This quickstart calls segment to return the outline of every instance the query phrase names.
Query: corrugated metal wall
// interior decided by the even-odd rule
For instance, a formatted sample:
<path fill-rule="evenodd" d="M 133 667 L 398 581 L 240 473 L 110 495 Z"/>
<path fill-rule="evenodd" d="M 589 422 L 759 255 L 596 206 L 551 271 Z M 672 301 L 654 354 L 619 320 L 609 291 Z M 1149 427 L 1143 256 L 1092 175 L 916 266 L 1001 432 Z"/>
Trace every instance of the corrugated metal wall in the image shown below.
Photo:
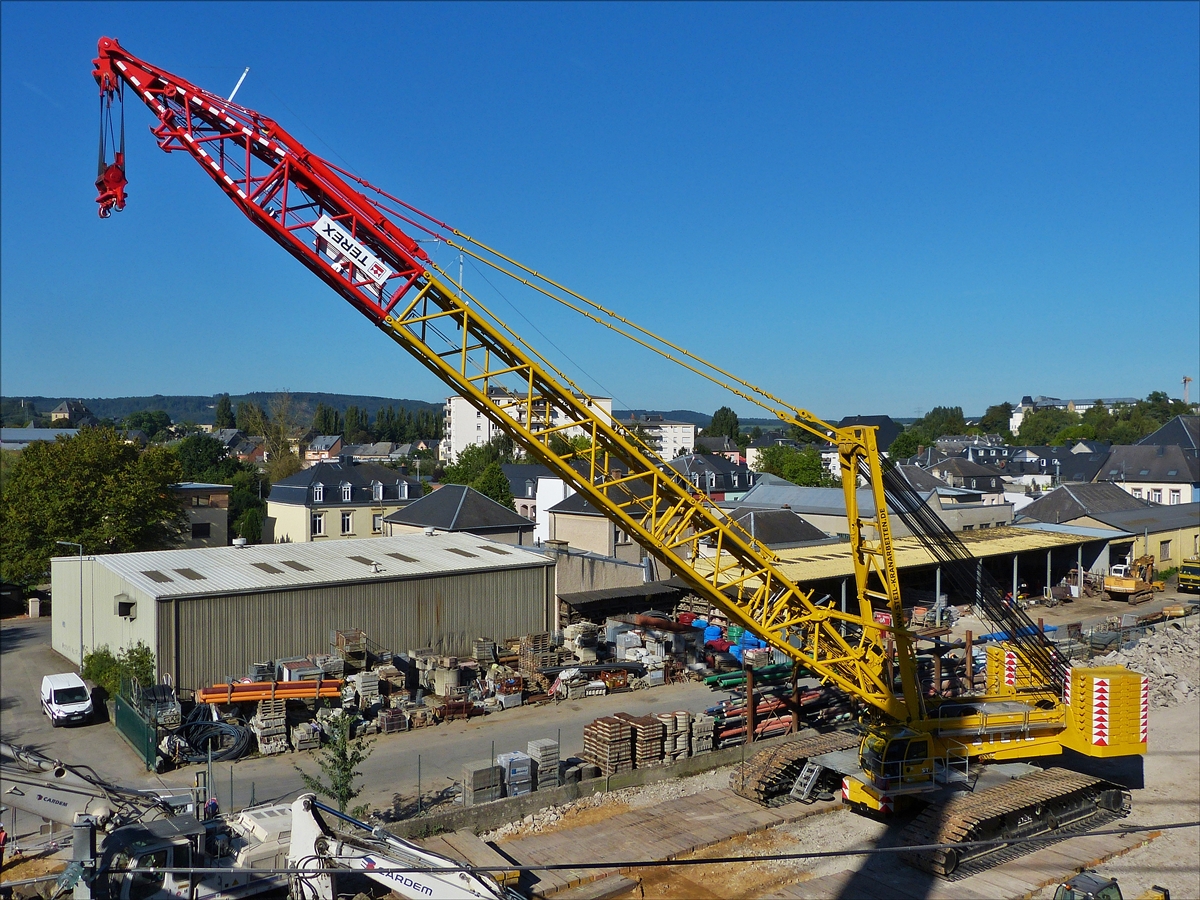
<path fill-rule="evenodd" d="M 155 647 L 155 604 L 153 600 L 90 557 L 85 556 L 82 565 L 82 599 L 80 595 L 80 562 L 75 558 L 53 559 L 51 570 L 52 592 L 52 648 L 78 666 L 81 638 L 80 617 L 82 612 L 82 643 L 85 656 L 100 646 L 107 646 L 115 653 L 140 641 Z M 131 620 L 115 615 L 114 598 L 121 592 L 136 602 L 136 618 Z"/>
<path fill-rule="evenodd" d="M 158 603 L 159 670 L 176 672 L 180 687 L 197 687 L 244 675 L 250 662 L 327 652 L 331 630 L 362 628 L 374 642 L 397 653 L 428 646 L 446 655 L 467 655 L 476 637 L 503 638 L 548 630 L 553 619 L 553 565 L 427 578 L 179 600 L 177 604 L 180 653 L 177 671 L 174 657 L 176 602 L 167 600 Z"/>

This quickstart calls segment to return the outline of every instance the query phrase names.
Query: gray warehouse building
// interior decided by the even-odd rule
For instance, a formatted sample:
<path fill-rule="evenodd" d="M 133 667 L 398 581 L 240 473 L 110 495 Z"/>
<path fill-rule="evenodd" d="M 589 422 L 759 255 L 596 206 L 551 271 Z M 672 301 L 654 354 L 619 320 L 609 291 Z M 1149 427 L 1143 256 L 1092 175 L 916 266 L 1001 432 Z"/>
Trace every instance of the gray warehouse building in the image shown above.
<path fill-rule="evenodd" d="M 257 545 L 56 558 L 52 562 L 52 643 L 55 650 L 75 663 L 94 648 L 106 645 L 115 652 L 141 641 L 154 649 L 160 675 L 168 673 L 179 687 L 194 688 L 244 675 L 251 662 L 328 652 L 332 630 L 360 628 L 378 645 L 399 652 L 430 646 L 444 655 L 468 655 L 477 636 L 497 639 L 550 630 L 554 621 L 554 560 L 539 553 L 467 534 L 435 532 L 336 542 Z"/>

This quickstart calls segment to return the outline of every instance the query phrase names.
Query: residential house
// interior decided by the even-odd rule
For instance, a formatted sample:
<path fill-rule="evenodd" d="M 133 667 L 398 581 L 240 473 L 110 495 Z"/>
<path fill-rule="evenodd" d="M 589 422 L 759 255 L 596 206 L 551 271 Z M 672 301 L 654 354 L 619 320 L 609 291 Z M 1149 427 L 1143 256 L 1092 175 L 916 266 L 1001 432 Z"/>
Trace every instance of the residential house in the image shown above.
<path fill-rule="evenodd" d="M 1112 546 L 1115 555 L 1135 559 L 1144 555 L 1153 555 L 1160 570 L 1179 566 L 1185 558 L 1200 556 L 1200 501 L 1170 506 L 1148 505 L 1142 508 L 1092 513 L 1075 520 L 1074 525 L 1110 528 L 1130 535 L 1123 544 L 1114 539 Z"/>
<path fill-rule="evenodd" d="M 1064 482 L 1085 483 L 1093 481 L 1104 465 L 1109 453 L 1105 450 L 1075 453 L 1072 447 L 1025 446 L 1013 448 L 1008 461 L 1003 467 L 1003 474 L 1010 485 L 1019 485 L 1030 488 L 1045 489 Z"/>
<path fill-rule="evenodd" d="M 86 425 L 95 424 L 96 420 L 88 408 L 79 400 L 65 400 L 49 412 L 50 425 L 59 425 L 77 428 Z"/>
<path fill-rule="evenodd" d="M 233 428 L 217 429 L 211 432 L 211 437 L 219 442 L 229 450 L 236 446 L 247 439 L 247 435 L 239 429 Z"/>
<path fill-rule="evenodd" d="M 745 451 L 745 461 L 750 470 L 759 471 L 758 465 L 763 450 L 773 446 L 785 446 L 795 449 L 801 449 L 799 443 L 787 437 L 783 431 L 768 431 L 750 442 Z"/>
<path fill-rule="evenodd" d="M 390 462 L 396 444 L 386 441 L 368 443 L 353 445 L 347 445 L 342 448 L 339 455 L 349 456 L 358 462 L 372 462 L 382 464 Z"/>
<path fill-rule="evenodd" d="M 1187 504 L 1200 500 L 1200 458 L 1195 450 L 1189 451 L 1178 445 L 1138 445 L 1115 445 L 1094 480 L 1118 484 L 1137 498 L 1160 504 L 1171 505 Z"/>
<path fill-rule="evenodd" d="M 622 425 L 630 429 L 640 426 L 650 439 L 652 448 L 663 459 L 670 459 L 692 452 L 696 445 L 696 427 L 693 423 L 669 420 L 658 414 L 647 414 L 642 416 L 633 415 L 629 421 L 620 421 Z"/>
<path fill-rule="evenodd" d="M 514 506 L 517 513 L 528 520 L 537 522 L 537 495 L 539 478 L 554 477 L 546 466 L 538 464 L 502 464 L 501 469 L 508 481 L 514 500 Z"/>
<path fill-rule="evenodd" d="M 307 466 L 317 462 L 340 458 L 344 443 L 341 435 L 317 435 L 308 445 L 302 458 Z"/>
<path fill-rule="evenodd" d="M 411 458 L 424 451 L 428 451 L 434 459 L 439 459 L 439 453 L 440 441 L 433 439 L 419 439 L 414 441 L 396 445 L 392 454 L 393 459 L 400 458 Z"/>
<path fill-rule="evenodd" d="M 1009 430 L 1012 434 L 1017 434 L 1024 417 L 1029 412 L 1045 408 L 1067 409 L 1067 403 L 1059 398 L 1049 397 L 1040 395 L 1036 398 L 1025 395 L 1020 403 L 1016 405 L 1010 415 Z"/>
<path fill-rule="evenodd" d="M 978 464 L 965 459 L 950 458 L 940 462 L 931 467 L 930 472 L 937 478 L 953 487 L 980 491 L 984 503 L 993 505 L 1004 503 L 1004 479 L 996 468 Z"/>
<path fill-rule="evenodd" d="M 715 502 L 737 500 L 750 490 L 758 476 L 749 470 L 744 462 L 734 463 L 722 456 L 688 454 L 671 460 L 668 465 L 685 478 L 697 490 L 706 494 Z"/>
<path fill-rule="evenodd" d="M 736 463 L 742 460 L 742 455 L 739 446 L 727 436 L 723 435 L 715 436 L 702 436 L 695 438 L 695 444 L 694 449 L 698 451 L 703 450 L 705 454 L 721 456 L 731 462 Z M 670 460 L 676 457 L 663 456 Z"/>
<path fill-rule="evenodd" d="M 841 419 L 837 424 L 839 428 L 846 428 L 856 426 L 871 426 L 876 428 L 876 439 L 878 450 L 882 453 L 886 453 L 894 441 L 904 430 L 903 426 L 886 415 L 869 415 L 867 416 L 848 416 Z"/>
<path fill-rule="evenodd" d="M 310 467 L 275 483 L 268 498 L 264 539 L 276 542 L 307 542 L 346 538 L 362 538 L 383 535 L 383 518 L 424 495 L 420 480 L 402 475 L 396 471 L 373 463 L 357 463 L 346 457 L 341 459 L 316 462 Z"/>
<path fill-rule="evenodd" d="M 546 508 L 549 536 L 543 543 L 554 542 L 605 557 L 615 558 L 628 563 L 640 563 L 647 553 L 628 533 L 608 519 L 581 494 L 572 493 L 562 501 Z M 631 481 L 620 488 L 631 496 L 644 497 L 649 493 L 641 481 Z"/>
<path fill-rule="evenodd" d="M 385 516 L 383 520 L 386 536 L 417 532 L 431 528 L 448 532 L 464 532 L 502 543 L 517 545 L 531 545 L 535 526 L 533 522 L 466 485 L 445 485 L 440 488 Z"/>
<path fill-rule="evenodd" d="M 1200 447 L 1200 415 L 1181 415 L 1173 418 L 1151 434 L 1136 443 L 1144 445 L 1174 445 L 1190 451 L 1197 451 Z"/>
<path fill-rule="evenodd" d="M 444 404 L 444 436 L 439 447 L 439 460 L 453 463 L 468 446 L 486 444 L 493 438 L 504 433 L 502 429 L 479 411 L 463 396 L 450 396 Z M 522 398 L 502 388 L 492 387 L 489 391 L 489 399 L 504 407 L 506 414 L 522 425 L 526 424 L 526 407 Z M 533 414 L 535 424 L 545 427 L 565 425 L 571 419 L 556 407 L 550 406 L 548 417 L 545 401 L 534 404 Z M 612 421 L 612 398 L 577 396 L 580 401 L 591 407 L 592 411 L 608 421 Z M 566 438 L 587 435 L 587 429 L 580 426 L 569 426 L 557 432 Z"/>
<path fill-rule="evenodd" d="M 231 489 L 230 485 L 193 482 L 184 482 L 171 485 L 171 490 L 179 497 L 189 524 L 189 532 L 185 537 L 184 547 L 189 548 L 226 546 L 228 542 L 228 512 Z"/>
<path fill-rule="evenodd" d="M 256 465 L 263 463 L 266 458 L 265 438 L 261 436 L 252 436 L 238 442 L 228 451 L 240 461 Z"/>
<path fill-rule="evenodd" d="M 1020 514 L 1022 520 L 1027 519 L 1056 524 L 1067 524 L 1086 516 L 1150 508 L 1151 504 L 1144 500 L 1136 498 L 1116 484 L 1106 483 L 1089 483 L 1085 484 L 1064 484 L 1022 508 Z"/>

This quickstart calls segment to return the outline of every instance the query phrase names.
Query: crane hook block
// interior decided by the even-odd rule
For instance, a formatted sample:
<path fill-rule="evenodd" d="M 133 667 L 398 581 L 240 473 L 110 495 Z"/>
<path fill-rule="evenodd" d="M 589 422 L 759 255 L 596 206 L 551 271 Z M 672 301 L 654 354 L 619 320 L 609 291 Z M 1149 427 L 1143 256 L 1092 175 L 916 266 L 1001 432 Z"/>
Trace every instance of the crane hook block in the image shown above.
<path fill-rule="evenodd" d="M 115 160 L 105 168 L 96 181 L 96 186 L 98 193 L 96 201 L 99 205 L 98 213 L 101 218 L 108 218 L 114 209 L 119 212 L 125 207 L 127 179 L 125 175 L 123 154 L 117 154 Z"/>

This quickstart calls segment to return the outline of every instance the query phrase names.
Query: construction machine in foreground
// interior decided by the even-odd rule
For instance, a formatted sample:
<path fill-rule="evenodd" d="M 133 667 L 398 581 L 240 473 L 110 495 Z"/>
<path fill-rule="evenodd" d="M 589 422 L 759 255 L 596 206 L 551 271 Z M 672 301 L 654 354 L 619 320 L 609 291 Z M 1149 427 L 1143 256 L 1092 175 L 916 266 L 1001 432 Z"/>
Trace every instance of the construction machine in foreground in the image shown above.
<path fill-rule="evenodd" d="M 1134 605 L 1150 600 L 1154 592 L 1163 591 L 1166 583 L 1156 579 L 1155 556 L 1145 555 L 1128 564 L 1112 565 L 1104 579 L 1104 589 L 1108 599 L 1116 601 L 1124 601 Z"/>
<path fill-rule="evenodd" d="M 794 663 L 855 700 L 861 730 L 796 740 L 751 759 L 734 776 L 734 790 L 765 803 L 791 792 L 800 780 L 840 775 L 845 801 L 872 814 L 888 813 L 959 784 L 974 785 L 981 764 L 1007 764 L 1060 755 L 1066 748 L 1096 759 L 1142 754 L 1146 751 L 1149 691 L 1146 677 L 1120 667 L 1071 669 L 1024 613 L 1004 602 L 1003 591 L 880 453 L 872 426 L 837 427 L 622 317 L 310 151 L 275 121 L 138 58 L 104 37 L 93 67 L 101 98 L 102 137 L 97 200 L 102 218 L 126 206 L 125 149 L 115 111 L 127 90 L 151 110 L 159 148 L 191 157 L 243 215 L 400 346 L 679 577 L 687 586 Z M 775 554 L 717 508 L 703 492 L 659 458 L 634 430 L 613 420 L 572 379 L 441 268 L 418 240 L 487 266 L 538 297 L 564 306 L 773 414 L 802 433 L 834 445 L 844 492 L 856 602 L 846 609 L 791 580 Z M 913 636 L 906 627 L 892 535 L 892 515 L 899 516 L 942 568 L 953 587 L 1009 638 L 988 648 L 986 690 L 956 697 L 930 696 L 919 677 Z M 1077 829 L 1129 811 L 1129 794 L 1117 784 L 1053 768 L 1034 771 L 962 800 L 957 795 L 930 805 L 912 827 L 911 839 L 924 844 Z M 913 862 L 935 872 L 951 872 L 960 862 L 950 851 L 915 856 Z"/>

